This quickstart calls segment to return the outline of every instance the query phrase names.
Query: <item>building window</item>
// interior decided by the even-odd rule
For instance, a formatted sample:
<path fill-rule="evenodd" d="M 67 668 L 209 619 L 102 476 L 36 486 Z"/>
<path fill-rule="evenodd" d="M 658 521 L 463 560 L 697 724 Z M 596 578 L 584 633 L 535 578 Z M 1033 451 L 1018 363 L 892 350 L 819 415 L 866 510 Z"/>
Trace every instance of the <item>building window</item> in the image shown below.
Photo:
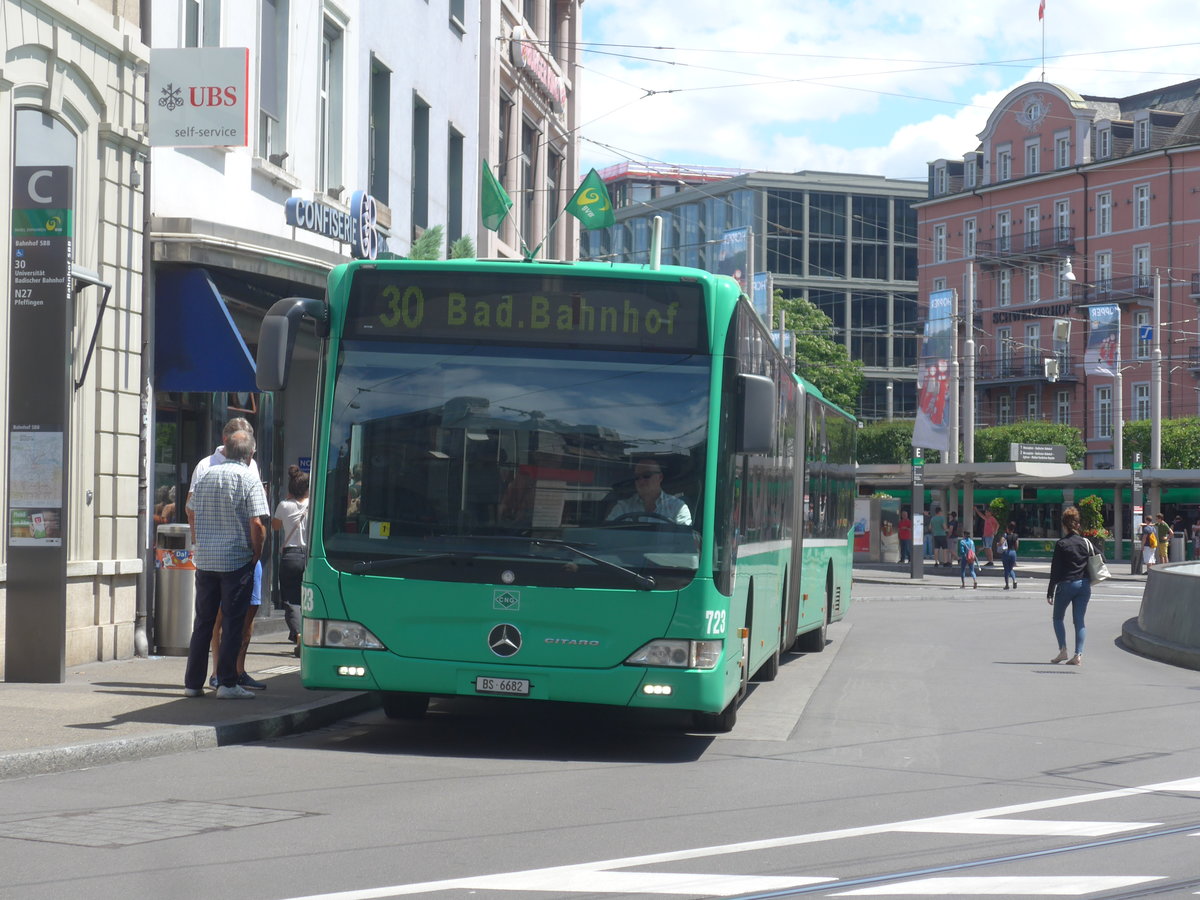
<path fill-rule="evenodd" d="M 1039 174 L 1040 143 L 1036 140 L 1026 144 L 1025 149 L 1025 174 L 1028 176 Z"/>
<path fill-rule="evenodd" d="M 1070 216 L 1070 200 L 1060 200 L 1055 202 L 1055 239 L 1056 243 L 1062 244 L 1071 241 Z"/>
<path fill-rule="evenodd" d="M 976 221 L 973 217 L 964 221 L 964 232 L 963 251 L 965 257 L 970 258 L 976 256 Z"/>
<path fill-rule="evenodd" d="M 1008 394 L 1002 394 L 998 399 L 998 419 L 997 424 L 1002 426 L 1013 424 L 1012 403 L 1012 397 Z"/>
<path fill-rule="evenodd" d="M 344 187 L 342 179 L 342 163 L 343 51 L 343 31 L 330 21 L 326 19 L 322 36 L 322 50 L 319 86 L 317 187 L 321 191 Z"/>
<path fill-rule="evenodd" d="M 453 243 L 463 235 L 464 166 L 464 136 L 451 127 L 448 133 L 447 166 L 447 211 L 446 238 L 448 243 Z"/>
<path fill-rule="evenodd" d="M 220 47 L 220 24 L 221 0 L 185 0 L 183 16 L 184 33 L 183 38 L 183 46 L 192 48 L 203 47 Z"/>
<path fill-rule="evenodd" d="M 523 121 L 522 126 L 521 146 L 522 192 L 522 217 L 520 225 L 522 234 L 527 242 L 534 239 L 535 217 L 537 198 L 537 156 L 540 143 L 538 132 L 531 122 Z"/>
<path fill-rule="evenodd" d="M 934 291 L 945 291 L 947 286 L 945 277 L 940 277 L 933 280 L 932 289 Z"/>
<path fill-rule="evenodd" d="M 1136 421 L 1148 420 L 1151 416 L 1151 392 L 1149 383 L 1138 383 L 1133 386 L 1133 399 L 1132 418 Z"/>
<path fill-rule="evenodd" d="M 286 124 L 283 114 L 286 107 L 287 87 L 288 35 L 288 0 L 262 0 L 259 57 L 259 115 L 258 156 L 267 159 L 277 157 L 271 161 L 277 165 L 282 165 L 286 148 Z"/>
<path fill-rule="evenodd" d="M 412 100 L 411 192 L 413 239 L 417 237 L 417 229 L 428 228 L 429 198 L 430 140 L 430 106 L 414 93 Z"/>
<path fill-rule="evenodd" d="M 1150 268 L 1150 245 L 1141 245 L 1133 247 L 1134 274 L 1137 288 L 1146 289 L 1150 287 L 1152 283 Z"/>
<path fill-rule="evenodd" d="M 450 22 L 451 26 L 456 32 L 460 33 L 465 30 L 465 0 L 449 0 L 449 8 Z"/>
<path fill-rule="evenodd" d="M 997 181 L 1006 181 L 1011 179 L 1012 173 L 1011 149 L 1007 147 L 997 150 Z"/>
<path fill-rule="evenodd" d="M 553 149 L 548 149 L 547 154 L 545 186 L 546 197 L 545 214 L 545 221 L 548 227 L 556 218 L 561 211 L 563 206 L 560 202 L 560 186 L 562 182 L 563 156 Z M 553 235 L 546 237 L 550 252 L 554 248 Z M 551 252 L 549 258 L 558 258 Z M 669 231 L 664 227 L 664 233 Z"/>
<path fill-rule="evenodd" d="M 1026 271 L 1025 286 L 1025 299 L 1026 303 L 1035 303 L 1040 301 L 1040 267 L 1035 264 L 1029 267 Z"/>
<path fill-rule="evenodd" d="M 1096 387 L 1095 422 L 1095 437 L 1100 438 L 1112 438 L 1113 430 L 1112 388 L 1108 386 Z"/>
<path fill-rule="evenodd" d="M 997 329 L 997 354 L 998 370 L 996 374 L 1000 377 L 1010 377 L 1012 373 L 1012 366 L 1013 344 L 1010 327 L 1005 327 Z"/>
<path fill-rule="evenodd" d="M 1112 148 L 1111 127 L 1103 127 L 1098 130 L 1097 135 L 1097 159 L 1106 159 L 1111 156 Z"/>
<path fill-rule="evenodd" d="M 368 166 L 368 192 L 380 202 L 385 204 L 389 203 L 390 163 L 390 86 L 391 72 L 372 57 L 369 91 Z"/>
<path fill-rule="evenodd" d="M 1139 185 L 1134 188 L 1134 227 L 1139 229 L 1148 227 L 1150 223 L 1150 190 L 1148 185 Z"/>
<path fill-rule="evenodd" d="M 948 189 L 947 171 L 945 165 L 936 165 L 934 171 L 934 192 L 935 196 L 943 195 L 947 193 Z"/>
<path fill-rule="evenodd" d="M 1026 395 L 1026 417 L 1027 421 L 1038 421 L 1040 417 L 1039 402 L 1039 396 L 1037 391 L 1032 391 Z"/>
<path fill-rule="evenodd" d="M 997 276 L 997 306 L 1010 306 L 1012 295 L 1011 288 L 1011 278 L 1012 270 L 1006 268 L 998 271 Z"/>
<path fill-rule="evenodd" d="M 1056 168 L 1065 168 L 1071 165 L 1070 144 L 1069 135 L 1060 135 L 1055 138 L 1055 160 Z"/>
<path fill-rule="evenodd" d="M 1140 150 L 1150 149 L 1150 124 L 1148 116 L 1144 116 L 1135 121 L 1134 126 L 1134 150 Z"/>
<path fill-rule="evenodd" d="M 1107 191 L 1098 194 L 1096 200 L 1096 226 L 1098 235 L 1106 235 L 1112 232 L 1112 193 Z"/>
<path fill-rule="evenodd" d="M 1071 393 L 1068 391 L 1058 391 L 1056 395 L 1055 418 L 1055 424 L 1060 425 L 1070 425 L 1071 400 Z"/>
<path fill-rule="evenodd" d="M 1149 359 L 1151 355 L 1152 339 L 1143 339 L 1143 329 L 1151 327 L 1151 313 L 1147 311 L 1137 311 L 1134 317 L 1135 339 L 1135 357 L 1142 360 Z"/>
<path fill-rule="evenodd" d="M 1030 250 L 1037 249 L 1040 245 L 1040 235 L 1039 231 L 1040 215 L 1039 207 L 1034 206 L 1026 208 L 1025 212 L 1024 237 L 1024 250 Z"/>
<path fill-rule="evenodd" d="M 996 225 L 998 249 L 1001 252 L 1009 252 L 1011 249 L 1011 217 L 1008 211 L 997 213 L 997 227 Z"/>
<path fill-rule="evenodd" d="M 498 128 L 498 177 L 502 185 L 508 188 L 508 164 L 510 156 L 511 144 L 510 140 L 512 115 L 514 106 L 513 102 L 505 96 L 501 96 L 499 105 Z"/>
<path fill-rule="evenodd" d="M 965 187 L 974 189 L 977 185 L 978 173 L 978 166 L 976 157 L 972 156 L 965 161 L 964 174 Z"/>
<path fill-rule="evenodd" d="M 1112 289 L 1112 251 L 1099 251 L 1096 255 L 1096 291 L 1100 294 L 1110 294 Z"/>
<path fill-rule="evenodd" d="M 946 262 L 947 256 L 947 232 L 945 224 L 935 226 L 934 233 L 934 263 L 940 263 Z"/>
<path fill-rule="evenodd" d="M 1040 344 L 1040 323 L 1025 324 L 1024 347 L 1025 369 L 1026 374 L 1033 375 L 1040 374 L 1042 370 L 1041 364 L 1042 356 Z"/>
<path fill-rule="evenodd" d="M 1071 290 L 1070 286 L 1071 282 L 1066 277 L 1070 264 L 1069 260 L 1065 259 L 1057 262 L 1055 284 L 1055 296 L 1061 298 L 1069 296 Z"/>
<path fill-rule="evenodd" d="M 536 19 L 538 0 L 524 0 L 522 9 L 524 19 L 529 26 L 536 31 L 537 24 Z"/>

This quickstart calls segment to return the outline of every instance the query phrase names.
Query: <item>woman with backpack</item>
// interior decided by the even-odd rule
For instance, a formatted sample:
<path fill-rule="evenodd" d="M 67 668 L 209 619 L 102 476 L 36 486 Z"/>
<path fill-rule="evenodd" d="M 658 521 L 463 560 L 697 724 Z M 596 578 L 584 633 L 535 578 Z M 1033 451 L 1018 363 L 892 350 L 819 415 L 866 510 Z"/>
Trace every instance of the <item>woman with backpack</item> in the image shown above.
<path fill-rule="evenodd" d="M 997 539 L 997 549 L 1001 557 L 1005 585 L 1004 589 L 1009 591 L 1011 582 L 1011 588 L 1015 590 L 1017 586 L 1017 579 L 1014 571 L 1020 539 L 1015 521 L 1010 521 L 1004 533 Z"/>
<path fill-rule="evenodd" d="M 957 542 L 957 549 L 960 567 L 961 588 L 965 588 L 965 579 L 969 571 L 972 580 L 974 589 L 978 589 L 977 570 L 977 559 L 974 542 L 969 530 L 965 530 Z"/>

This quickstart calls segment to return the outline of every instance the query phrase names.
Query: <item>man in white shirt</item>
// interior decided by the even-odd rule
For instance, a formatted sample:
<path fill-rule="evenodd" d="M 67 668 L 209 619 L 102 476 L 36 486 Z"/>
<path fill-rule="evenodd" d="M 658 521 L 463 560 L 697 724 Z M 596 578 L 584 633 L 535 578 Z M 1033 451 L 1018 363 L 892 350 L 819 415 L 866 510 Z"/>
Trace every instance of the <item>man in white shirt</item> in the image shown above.
<path fill-rule="evenodd" d="M 691 512 L 683 500 L 662 490 L 663 471 L 659 462 L 653 459 L 638 459 L 634 466 L 635 495 L 616 503 L 606 518 L 611 522 L 625 515 L 633 519 L 640 515 L 650 518 L 655 516 L 680 525 L 692 525 Z"/>
<path fill-rule="evenodd" d="M 193 471 L 188 493 L 188 519 L 195 542 L 196 529 L 190 502 L 201 477 L 212 468 L 226 462 L 225 444 L 234 433 L 243 432 L 254 438 L 254 430 L 249 421 L 241 416 L 228 421 L 222 431 L 222 445 L 218 446 L 211 455 L 200 460 Z M 245 672 L 245 659 L 253 632 L 253 624 L 261 602 L 262 563 L 260 559 L 255 566 L 251 605 L 244 621 L 241 644 L 236 663 L 238 683 L 242 687 L 257 690 L 264 690 L 266 685 Z M 216 687 L 217 678 L 216 669 L 221 631 L 222 617 L 219 613 L 214 628 L 212 643 L 213 673 L 209 680 L 210 686 Z M 262 480 L 256 460 L 251 456 L 248 465 L 249 475 L 261 485 Z M 267 501 L 265 488 L 262 492 L 264 505 Z"/>

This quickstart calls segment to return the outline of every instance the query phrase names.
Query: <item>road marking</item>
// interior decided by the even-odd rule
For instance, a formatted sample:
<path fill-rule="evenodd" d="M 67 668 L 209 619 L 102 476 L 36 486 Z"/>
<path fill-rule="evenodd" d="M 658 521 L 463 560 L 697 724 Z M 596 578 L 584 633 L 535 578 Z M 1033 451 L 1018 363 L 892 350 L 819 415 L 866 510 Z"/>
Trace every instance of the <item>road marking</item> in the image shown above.
<path fill-rule="evenodd" d="M 587 891 L 595 892 L 589 877 L 600 873 L 615 874 L 611 870 L 668 863 L 724 855 L 797 846 L 859 836 L 918 831 L 949 831 L 964 823 L 1106 800 L 1156 793 L 1200 793 L 1200 777 L 1024 803 L 964 813 L 734 843 L 513 872 L 456 878 L 304 896 L 292 900 L 370 900 L 456 889 L 507 889 L 495 886 L 521 879 L 536 879 L 560 889 L 565 880 L 588 884 Z M 1121 826 L 1120 830 L 1139 830 L 1145 823 L 1088 823 L 1103 826 Z M 793 886 L 803 883 L 802 876 L 788 880 Z M 1050 830 L 1057 823 L 1045 822 L 1044 827 Z M 1157 876 L 1136 876 L 1140 880 Z M 829 880 L 822 876 L 816 883 Z M 892 891 L 896 893 L 914 893 L 910 891 Z"/>
<path fill-rule="evenodd" d="M 660 894 L 700 894 L 708 896 L 725 896 L 766 891 L 779 891 L 836 880 L 832 878 L 793 876 L 789 877 L 720 875 L 685 873 L 637 872 L 617 872 L 594 870 L 575 871 L 566 874 L 545 870 L 541 872 L 517 873 L 504 876 L 485 876 L 475 879 L 465 879 L 460 886 L 464 889 L 527 891 L 575 891 L 587 893 Z"/>
<path fill-rule="evenodd" d="M 942 895 L 958 895 L 1031 896 L 1040 895 L 1079 896 L 1093 892 L 1117 889 L 1160 879 L 1164 876 L 994 876 L 963 877 L 927 878 L 836 893 L 829 896 Z"/>
<path fill-rule="evenodd" d="M 960 819 L 948 819 L 929 823 L 921 822 L 895 827 L 896 832 L 983 834 L 1013 836 L 1075 836 L 1098 837 L 1162 825 L 1162 823 L 1027 820 L 965 817 Z"/>

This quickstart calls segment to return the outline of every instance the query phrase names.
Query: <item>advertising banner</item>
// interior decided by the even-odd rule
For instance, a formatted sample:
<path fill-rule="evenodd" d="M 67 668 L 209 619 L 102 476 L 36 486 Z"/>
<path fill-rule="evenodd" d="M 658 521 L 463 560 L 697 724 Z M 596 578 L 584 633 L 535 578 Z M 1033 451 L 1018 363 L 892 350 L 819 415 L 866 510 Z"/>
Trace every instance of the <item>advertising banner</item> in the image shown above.
<path fill-rule="evenodd" d="M 751 296 L 754 308 L 761 318 L 769 327 L 774 323 L 769 322 L 772 289 L 771 284 L 771 272 L 753 273 Z"/>
<path fill-rule="evenodd" d="M 151 49 L 149 80 L 150 142 L 152 146 L 210 147 L 215 146 L 246 146 L 248 141 L 248 114 L 249 49 L 245 48 L 204 47 L 202 48 Z"/>
<path fill-rule="evenodd" d="M 750 228 L 739 228 L 725 231 L 720 246 L 717 269 L 717 273 L 727 275 L 737 281 L 742 291 L 747 293 L 749 285 L 748 266 L 749 259 L 748 255 L 750 232 Z"/>
<path fill-rule="evenodd" d="M 1115 376 L 1119 360 L 1119 339 L 1120 311 L 1117 303 L 1089 307 L 1088 339 L 1084 359 L 1085 374 L 1092 375 Z"/>
<path fill-rule="evenodd" d="M 931 292 L 920 357 L 918 361 L 918 408 L 913 435 L 913 446 L 948 452 L 951 438 L 948 427 L 949 382 L 952 345 L 952 310 L 954 295 L 952 290 Z"/>

